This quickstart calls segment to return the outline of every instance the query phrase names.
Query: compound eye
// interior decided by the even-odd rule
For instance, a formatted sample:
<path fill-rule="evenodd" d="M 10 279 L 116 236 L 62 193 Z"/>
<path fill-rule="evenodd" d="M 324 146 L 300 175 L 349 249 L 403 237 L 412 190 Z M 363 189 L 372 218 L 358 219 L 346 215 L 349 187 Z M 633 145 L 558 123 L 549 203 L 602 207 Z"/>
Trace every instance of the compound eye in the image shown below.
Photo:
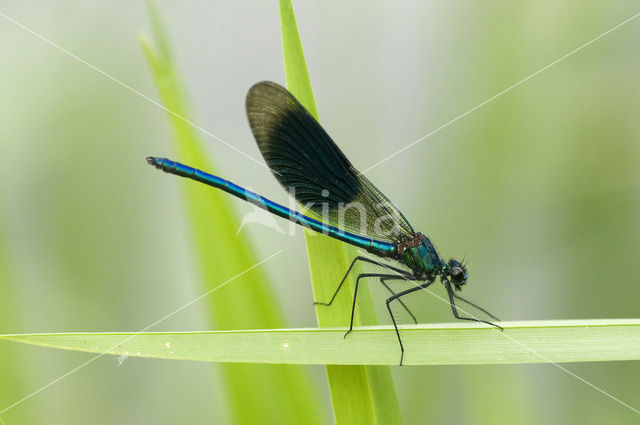
<path fill-rule="evenodd" d="M 460 284 L 464 283 L 465 279 L 465 274 L 464 270 L 460 267 L 456 267 L 458 266 L 452 268 L 451 273 L 451 279 L 454 284 Z"/>

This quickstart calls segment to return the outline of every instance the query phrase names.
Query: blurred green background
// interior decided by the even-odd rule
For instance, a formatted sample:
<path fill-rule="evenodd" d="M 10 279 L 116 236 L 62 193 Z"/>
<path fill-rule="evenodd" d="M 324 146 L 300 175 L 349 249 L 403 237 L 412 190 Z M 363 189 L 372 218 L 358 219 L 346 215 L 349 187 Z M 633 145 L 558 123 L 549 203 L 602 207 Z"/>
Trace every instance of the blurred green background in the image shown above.
<path fill-rule="evenodd" d="M 444 256 L 468 257 L 471 280 L 463 293 L 506 320 L 639 317 L 640 229 L 640 143 L 639 21 L 633 21 L 369 172 L 368 177 L 401 208 L 414 227 L 429 235 Z M 171 132 L 165 111 L 0 17 L 0 326 L 0 333 L 138 330 L 199 295 L 189 236 L 177 184 L 143 163 L 146 155 L 170 155 Z M 639 12 L 634 2 L 454 2 L 311 2 L 294 3 L 322 124 L 359 169 L 366 168 Z M 244 97 L 250 85 L 263 79 L 284 83 L 278 10 L 276 2 L 158 1 L 189 96 L 196 123 L 249 155 L 260 158 L 244 115 Z M 637 415 L 552 365 L 393 367 L 396 385 L 406 423 L 494 424 L 499 423 L 631 423 Z M 1 415 L 4 424 L 217 423 L 224 420 L 223 395 L 216 393 L 217 367 L 203 363 L 140 359 L 119 360 L 105 356 Z M 29 2 L 3 1 L 0 11 L 153 99 L 158 98 L 135 34 L 149 26 L 143 2 Z M 285 251 L 264 266 L 292 327 L 314 327 L 315 321 L 302 232 L 292 237 L 255 224 L 244 228 L 262 259 L 281 248 Z M 92 357 L 88 355 L 2 342 L 0 346 L 0 411 Z M 210 138 L 207 149 L 224 176 L 283 204 L 287 196 L 265 169 Z M 569 370 L 637 408 L 640 404 L 637 362 L 565 365 Z M 198 303 L 151 330 L 207 330 L 206 311 Z M 422 321 L 451 321 L 448 306 L 424 293 L 408 300 Z M 330 408 L 323 367 L 311 367 L 315 380 Z M 384 292 L 371 285 L 383 323 L 390 323 L 383 311 Z M 234 204 L 240 215 L 254 210 L 240 201 Z"/>

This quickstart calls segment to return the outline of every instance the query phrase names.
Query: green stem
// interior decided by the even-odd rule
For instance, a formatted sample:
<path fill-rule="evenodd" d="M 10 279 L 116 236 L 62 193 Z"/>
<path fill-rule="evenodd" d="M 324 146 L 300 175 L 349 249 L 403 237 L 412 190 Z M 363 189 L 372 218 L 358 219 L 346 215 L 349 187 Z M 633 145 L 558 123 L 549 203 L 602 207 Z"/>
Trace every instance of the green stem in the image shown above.
<path fill-rule="evenodd" d="M 390 371 L 387 367 L 353 366 L 327 366 L 327 371 L 335 420 L 337 424 L 403 424 L 399 405 Z M 330 299 L 337 284 L 341 280 L 356 252 L 355 248 L 334 240 L 306 231 L 305 235 L 314 295 L 315 300 L 324 302 Z M 290 0 L 279 0 L 280 9 L 286 80 L 288 88 L 317 120 L 318 115 L 302 46 L 294 13 Z M 349 319 L 351 312 L 351 299 L 354 289 L 354 279 L 348 279 L 340 296 L 336 298 L 331 307 L 317 306 L 316 311 L 319 327 L 344 325 Z M 358 291 L 358 311 L 354 323 L 377 323 L 374 306 L 366 285 Z M 350 275 L 357 276 L 357 269 Z"/>

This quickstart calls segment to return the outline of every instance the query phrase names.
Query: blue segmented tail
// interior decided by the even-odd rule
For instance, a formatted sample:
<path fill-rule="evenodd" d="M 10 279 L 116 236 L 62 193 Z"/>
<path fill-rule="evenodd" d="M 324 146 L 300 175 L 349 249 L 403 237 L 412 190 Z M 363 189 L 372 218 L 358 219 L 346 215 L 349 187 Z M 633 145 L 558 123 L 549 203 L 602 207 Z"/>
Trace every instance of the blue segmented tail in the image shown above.
<path fill-rule="evenodd" d="M 396 254 L 396 245 L 356 235 L 326 224 L 283 206 L 228 181 L 195 168 L 165 158 L 155 157 L 146 157 L 148 163 L 165 172 L 194 180 L 222 190 L 278 216 L 282 217 L 302 226 L 331 237 L 358 247 L 380 256 L 388 257 Z"/>

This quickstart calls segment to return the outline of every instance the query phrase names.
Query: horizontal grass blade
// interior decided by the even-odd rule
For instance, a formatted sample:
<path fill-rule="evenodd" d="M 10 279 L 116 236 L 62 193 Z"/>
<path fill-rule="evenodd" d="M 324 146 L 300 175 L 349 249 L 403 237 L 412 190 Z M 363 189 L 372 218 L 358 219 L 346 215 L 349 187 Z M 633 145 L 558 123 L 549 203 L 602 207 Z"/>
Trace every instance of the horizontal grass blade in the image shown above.
<path fill-rule="evenodd" d="M 75 333 L 0 335 L 0 339 L 55 348 L 125 356 L 221 362 L 300 364 L 369 365 L 398 365 L 399 349 L 394 330 L 389 326 L 360 327 L 344 339 L 344 328 L 261 330 L 160 333 Z M 640 319 L 616 319 L 612 320 L 588 320 L 503 322 L 504 332 L 482 326 L 453 323 L 403 326 L 401 330 L 406 349 L 405 365 L 441 365 L 567 362 L 640 360 Z"/>

